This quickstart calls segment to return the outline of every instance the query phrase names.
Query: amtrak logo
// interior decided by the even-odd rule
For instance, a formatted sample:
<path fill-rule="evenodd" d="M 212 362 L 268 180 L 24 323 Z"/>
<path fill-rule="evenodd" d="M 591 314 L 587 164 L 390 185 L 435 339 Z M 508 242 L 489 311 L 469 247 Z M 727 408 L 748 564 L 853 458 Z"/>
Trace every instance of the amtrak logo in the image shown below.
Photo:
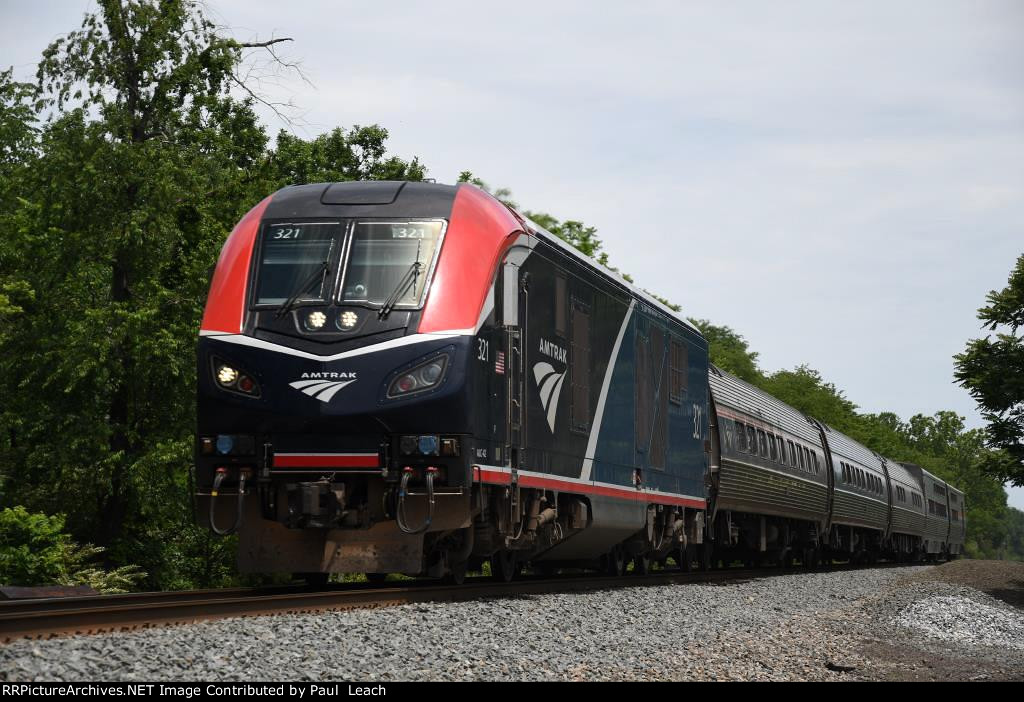
<path fill-rule="evenodd" d="M 356 374 L 343 372 L 311 372 L 302 374 L 302 380 L 289 383 L 291 387 L 305 394 L 327 403 L 341 390 L 348 385 L 356 381 Z"/>
<path fill-rule="evenodd" d="M 560 373 L 555 372 L 553 366 L 546 362 L 537 362 L 532 369 L 539 391 L 541 401 L 550 430 L 554 433 L 557 408 L 559 396 L 566 370 Z"/>

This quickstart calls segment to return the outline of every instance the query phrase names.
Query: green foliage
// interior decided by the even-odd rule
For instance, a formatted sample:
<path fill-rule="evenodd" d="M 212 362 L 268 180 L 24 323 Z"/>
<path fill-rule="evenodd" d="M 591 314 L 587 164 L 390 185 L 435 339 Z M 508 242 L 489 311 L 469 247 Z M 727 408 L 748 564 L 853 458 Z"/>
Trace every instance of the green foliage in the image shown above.
<path fill-rule="evenodd" d="M 148 574 L 145 587 L 213 586 L 233 581 L 233 540 L 220 540 L 193 524 L 188 474 L 194 431 L 195 340 L 212 266 L 229 231 L 246 210 L 280 185 L 305 179 L 422 178 L 425 171 L 416 159 L 408 162 L 386 155 L 386 131 L 375 126 L 340 129 L 307 142 L 284 134 L 273 151 L 253 111 L 251 93 L 236 99 L 231 88 L 241 88 L 242 44 L 219 35 L 198 4 L 184 0 L 102 0 L 77 31 L 54 42 L 44 53 L 34 89 L 12 82 L 10 71 L 0 75 L 0 246 L 0 469 L 4 503 L 47 513 L 67 512 L 67 527 L 77 540 L 101 544 L 108 564 L 139 563 Z"/>
<path fill-rule="evenodd" d="M 33 85 L 14 81 L 12 68 L 0 73 L 0 212 L 9 212 L 17 206 L 19 190 L 18 184 L 34 154 L 37 131 L 37 122 L 32 100 L 35 90 Z M 6 254 L 8 248 L 0 243 L 0 342 L 6 334 L 12 319 L 23 312 L 25 305 L 31 302 L 34 292 L 28 282 L 12 271 L 16 270 L 12 257 Z"/>
<path fill-rule="evenodd" d="M 1015 508 L 1009 508 L 1006 520 L 1007 533 L 1007 537 L 1002 551 L 999 555 L 1004 558 L 1010 558 L 1016 560 L 1024 560 L 1024 512 Z"/>
<path fill-rule="evenodd" d="M 969 341 L 966 350 L 955 357 L 955 378 L 976 400 L 987 424 L 987 437 L 989 445 L 1004 452 L 1002 459 L 989 462 L 985 467 L 998 479 L 1024 486 L 1024 339 L 1019 332 L 1024 325 L 1024 254 L 1018 258 L 1004 290 L 990 292 L 987 297 L 988 304 L 977 312 L 985 329 L 998 333 Z"/>
<path fill-rule="evenodd" d="M 387 130 L 377 125 L 366 127 L 356 126 L 349 130 L 337 128 L 310 141 L 305 141 L 283 131 L 278 134 L 276 149 L 268 155 L 265 174 L 268 179 L 268 192 L 290 185 L 321 182 L 332 182 L 358 180 L 423 180 L 427 171 L 415 157 L 408 162 L 394 156 L 387 156 L 386 142 L 388 135 Z"/>
<path fill-rule="evenodd" d="M 50 516 L 40 513 L 30 513 L 21 506 L 0 511 L 0 583 L 7 585 L 88 585 L 100 592 L 110 593 L 130 591 L 146 575 L 135 566 L 122 566 L 109 571 L 95 565 L 94 561 L 103 552 L 102 548 L 90 545 L 78 545 L 64 530 L 64 519 L 62 515 Z"/>
<path fill-rule="evenodd" d="M 812 369 L 804 364 L 792 370 L 780 370 L 765 378 L 761 385 L 767 392 L 802 411 L 846 433 L 853 431 L 859 422 L 855 407 L 834 384 L 825 381 L 818 371 Z"/>
<path fill-rule="evenodd" d="M 748 343 L 742 336 L 729 327 L 716 325 L 707 320 L 690 318 L 690 322 L 699 329 L 708 341 L 710 361 L 720 368 L 751 384 L 758 385 L 763 382 L 764 378 L 757 364 L 758 353 L 750 350 Z"/>

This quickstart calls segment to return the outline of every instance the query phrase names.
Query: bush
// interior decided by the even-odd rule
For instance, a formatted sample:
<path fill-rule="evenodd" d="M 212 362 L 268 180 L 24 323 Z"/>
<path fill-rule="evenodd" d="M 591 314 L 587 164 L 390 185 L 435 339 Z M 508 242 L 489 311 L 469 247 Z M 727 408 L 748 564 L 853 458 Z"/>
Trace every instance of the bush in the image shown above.
<path fill-rule="evenodd" d="M 133 588 L 147 575 L 134 565 L 123 566 L 113 570 L 105 570 L 95 562 L 104 549 L 89 544 L 79 545 L 64 531 L 65 519 L 63 515 L 52 516 L 41 513 L 29 513 L 22 505 L 0 511 L 0 583 L 7 585 L 31 586 L 54 585 L 87 585 L 102 593 L 124 592 Z"/>

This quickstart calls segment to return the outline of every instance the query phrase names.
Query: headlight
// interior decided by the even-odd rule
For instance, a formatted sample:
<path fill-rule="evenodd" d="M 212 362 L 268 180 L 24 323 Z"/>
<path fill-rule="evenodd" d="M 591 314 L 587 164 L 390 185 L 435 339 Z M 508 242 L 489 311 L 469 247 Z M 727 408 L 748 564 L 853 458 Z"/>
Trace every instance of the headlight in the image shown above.
<path fill-rule="evenodd" d="M 353 329 L 359 321 L 359 317 L 357 313 L 351 310 L 346 310 L 339 315 L 338 322 L 340 328 L 347 330 Z"/>
<path fill-rule="evenodd" d="M 259 385 L 251 376 L 214 357 L 212 366 L 214 378 L 217 384 L 221 389 L 252 397 L 258 397 L 260 393 Z"/>
<path fill-rule="evenodd" d="M 234 384 L 238 378 L 238 371 L 231 367 L 223 364 L 217 368 L 217 379 L 220 384 L 224 386 L 230 386 Z"/>
<path fill-rule="evenodd" d="M 390 384 L 387 394 L 387 398 L 397 398 L 428 390 L 439 386 L 445 378 L 448 361 L 448 354 L 441 354 L 411 369 L 400 374 Z"/>
<path fill-rule="evenodd" d="M 306 322 L 305 323 L 308 330 L 318 330 L 322 328 L 326 322 L 327 318 L 326 314 L 318 310 L 309 313 L 306 318 Z"/>

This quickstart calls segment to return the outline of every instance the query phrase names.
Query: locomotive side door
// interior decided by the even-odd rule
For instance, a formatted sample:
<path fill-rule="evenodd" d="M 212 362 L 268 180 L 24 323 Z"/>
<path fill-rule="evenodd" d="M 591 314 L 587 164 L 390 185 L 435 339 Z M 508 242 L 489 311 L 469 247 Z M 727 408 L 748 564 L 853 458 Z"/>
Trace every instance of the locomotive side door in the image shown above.
<path fill-rule="evenodd" d="M 521 285 L 519 264 L 506 262 L 503 268 L 502 293 L 502 322 L 505 330 L 508 354 L 507 372 L 508 424 L 508 444 L 506 451 L 512 471 L 519 469 L 526 440 L 524 397 L 524 355 L 526 327 L 524 322 L 526 314 L 526 293 L 525 286 Z"/>

